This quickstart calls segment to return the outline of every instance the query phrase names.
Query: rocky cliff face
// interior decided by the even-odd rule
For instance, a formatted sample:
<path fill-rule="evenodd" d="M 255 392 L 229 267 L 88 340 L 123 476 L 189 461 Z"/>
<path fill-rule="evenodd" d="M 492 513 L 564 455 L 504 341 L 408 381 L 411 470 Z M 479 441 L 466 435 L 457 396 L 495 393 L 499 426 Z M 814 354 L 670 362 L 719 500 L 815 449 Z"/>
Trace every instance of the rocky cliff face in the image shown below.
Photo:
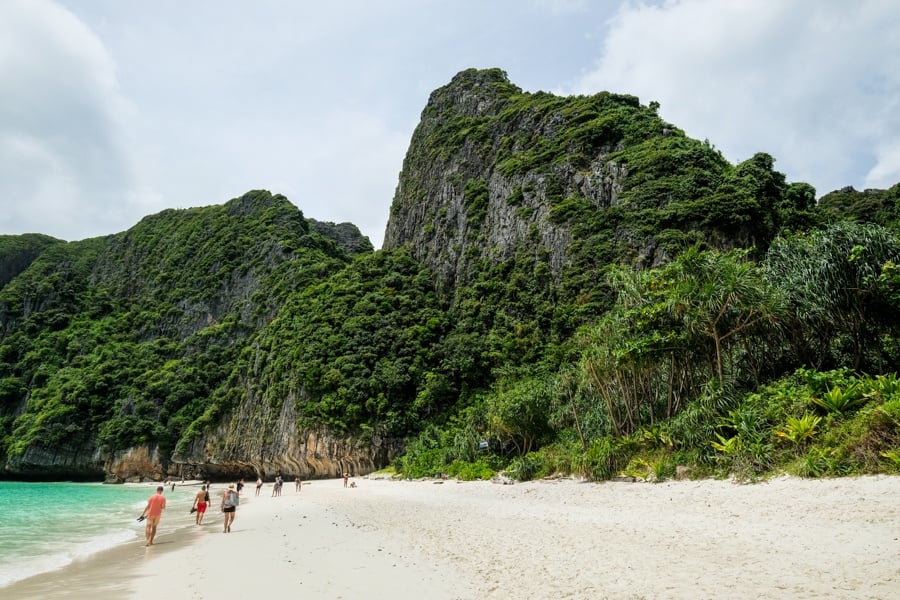
<path fill-rule="evenodd" d="M 371 242 L 367 236 L 362 235 L 357 226 L 351 223 L 342 223 L 322 222 L 311 218 L 307 220 L 313 228 L 320 234 L 325 237 L 332 240 L 340 247 L 350 254 L 356 254 L 372 252 L 374 249 Z"/>
<path fill-rule="evenodd" d="M 230 479 L 280 474 L 313 477 L 366 472 L 384 465 L 402 449 L 400 442 L 379 437 L 406 434 L 423 419 L 453 406 L 456 392 L 489 376 L 495 351 L 470 361 L 466 341 L 485 332 L 498 333 L 505 360 L 534 360 L 530 350 L 552 338 L 554 343 L 609 308 L 602 268 L 616 261 L 648 266 L 693 243 L 757 245 L 775 230 L 774 206 L 785 205 L 784 176 L 772 171 L 772 158 L 760 155 L 735 168 L 706 143 L 689 139 L 631 96 L 608 93 L 566 98 L 542 92 L 524 93 L 499 70 L 466 70 L 431 95 L 406 155 L 386 229 L 383 254 L 373 253 L 371 243 L 352 225 L 309 220 L 283 196 L 257 189 L 220 206 L 162 211 L 121 234 L 66 244 L 50 238 L 0 240 L 0 459 L 5 477 L 90 478 L 105 474 L 111 481 L 189 477 Z M 443 316 L 452 314 L 454 291 L 471 283 L 460 296 L 481 307 L 480 283 L 494 289 L 490 307 L 467 324 L 473 328 L 443 347 L 440 336 L 457 334 Z M 347 433 L 347 410 L 355 411 L 356 438 Z M 314 419 L 298 413 L 297 406 L 317 406 Z M 327 423 L 333 430 L 304 424 Z"/>
<path fill-rule="evenodd" d="M 203 477 L 221 480 L 260 475 L 264 478 L 278 474 L 314 478 L 337 477 L 344 472 L 358 474 L 371 472 L 392 461 L 398 449 L 386 442 L 373 446 L 358 443 L 353 440 L 332 435 L 323 429 L 299 429 L 294 397 L 286 396 L 280 406 L 271 406 L 255 394 L 248 386 L 246 397 L 237 408 L 224 418 L 213 432 L 206 433 L 175 453 L 169 470 L 195 477 Z"/>
<path fill-rule="evenodd" d="M 95 457 L 93 468 L 84 472 L 95 476 L 102 471 L 108 482 L 119 483 L 172 478 L 205 479 L 216 481 L 263 478 L 267 480 L 279 474 L 289 479 L 298 476 L 307 479 L 338 477 L 343 473 L 362 474 L 371 472 L 390 462 L 400 448 L 385 441 L 374 447 L 331 435 L 326 430 L 298 430 L 293 398 L 286 398 L 280 407 L 273 409 L 250 392 L 238 408 L 221 421 L 214 431 L 207 432 L 171 456 L 163 455 L 157 446 L 138 446 L 105 458 L 100 469 L 99 452 Z"/>
<path fill-rule="evenodd" d="M 0 289 L 29 267 L 47 246 L 58 243 L 64 243 L 59 240 L 48 236 L 37 234 L 27 234 L 19 236 L 0 236 L 0 279 Z"/>
<path fill-rule="evenodd" d="M 0 242 L 0 270 L 7 279 L 0 287 L 0 477 L 27 479 L 152 480 L 185 476 L 221 479 L 287 474 L 314 477 L 371 471 L 393 456 L 391 448 L 363 446 L 320 430 L 298 430 L 294 398 L 263 398 L 252 373 L 226 382 L 239 350 L 249 344 L 254 334 L 277 316 L 287 298 L 345 265 L 353 254 L 372 251 L 371 243 L 351 224 L 322 223 L 307 219 L 283 197 L 256 190 L 218 207 L 167 211 L 148 217 L 125 233 L 68 244 L 40 236 L 12 236 Z M 236 389 L 245 391 L 236 407 L 220 399 Z M 190 442 L 173 449 L 184 430 L 196 420 Z M 203 412 L 217 401 L 226 406 L 207 419 Z"/>
<path fill-rule="evenodd" d="M 104 459 L 99 449 L 91 445 L 72 446 L 65 444 L 58 444 L 51 446 L 32 444 L 22 454 L 11 459 L 3 465 L 3 478 L 45 481 L 62 480 L 85 481 L 97 481 L 105 478 Z"/>
<path fill-rule="evenodd" d="M 385 234 L 385 249 L 411 245 L 415 256 L 438 273 L 448 286 L 467 282 L 473 261 L 501 262 L 512 257 L 519 248 L 526 247 L 536 255 L 546 255 L 551 269 L 557 276 L 564 266 L 572 239 L 571 225 L 554 221 L 551 214 L 555 202 L 576 194 L 600 210 L 616 205 L 627 168 L 607 157 L 616 147 L 614 139 L 585 149 L 559 140 L 576 125 L 572 122 L 584 116 L 569 112 L 563 103 L 551 111 L 528 104 L 530 96 L 508 82 L 504 72 L 496 69 L 486 71 L 470 70 L 458 74 L 449 84 L 432 93 L 413 137 L 403 166 Z M 530 166 L 516 165 L 517 159 L 558 143 L 557 149 Z M 565 153 L 585 153 L 590 154 L 587 161 L 577 164 L 565 159 Z M 621 102 L 634 104 L 636 99 L 623 96 Z"/>

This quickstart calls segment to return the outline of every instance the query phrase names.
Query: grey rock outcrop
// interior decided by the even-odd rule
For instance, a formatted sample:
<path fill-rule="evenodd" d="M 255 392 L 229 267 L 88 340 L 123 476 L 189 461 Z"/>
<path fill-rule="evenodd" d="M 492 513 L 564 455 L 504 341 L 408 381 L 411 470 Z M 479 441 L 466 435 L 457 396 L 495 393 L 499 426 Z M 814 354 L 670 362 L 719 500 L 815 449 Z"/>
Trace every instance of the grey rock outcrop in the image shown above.
<path fill-rule="evenodd" d="M 298 415 L 294 407 L 297 399 L 288 395 L 279 406 L 272 406 L 248 389 L 247 397 L 236 409 L 222 420 L 214 432 L 201 436 L 173 456 L 170 474 L 184 474 L 191 477 L 217 480 L 236 479 L 243 477 L 271 477 L 277 474 L 298 475 L 305 479 L 336 477 L 345 472 L 363 474 L 371 472 L 390 461 L 399 449 L 386 441 L 376 440 L 376 444 L 368 445 L 343 437 L 333 435 L 324 430 L 297 429 Z"/>
<path fill-rule="evenodd" d="M 472 263 L 486 261 L 493 264 L 507 261 L 522 247 L 545 259 L 555 277 L 563 270 L 572 240 L 571 228 L 552 219 L 553 203 L 576 193 L 600 210 L 616 205 L 627 169 L 606 157 L 615 148 L 607 147 L 593 156 L 587 168 L 564 162 L 545 162 L 535 169 L 508 167 L 518 154 L 533 150 L 519 141 L 522 137 L 554 139 L 572 125 L 562 111 L 541 112 L 518 107 L 517 102 L 525 96 L 519 88 L 511 84 L 501 70 L 466 70 L 431 95 L 406 155 L 385 233 L 384 249 L 411 246 L 414 256 L 432 269 L 445 289 L 469 282 Z"/>

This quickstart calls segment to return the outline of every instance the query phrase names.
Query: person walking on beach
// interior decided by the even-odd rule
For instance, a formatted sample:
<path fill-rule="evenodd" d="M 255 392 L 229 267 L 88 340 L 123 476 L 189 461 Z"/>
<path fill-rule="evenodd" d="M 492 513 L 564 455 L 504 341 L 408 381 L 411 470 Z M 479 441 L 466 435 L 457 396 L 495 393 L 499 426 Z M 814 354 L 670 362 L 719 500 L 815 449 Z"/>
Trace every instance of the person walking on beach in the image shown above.
<path fill-rule="evenodd" d="M 146 518 L 145 536 L 146 546 L 152 546 L 156 534 L 162 511 L 166 506 L 166 499 L 163 493 L 164 489 L 162 485 L 156 488 L 156 493 L 149 498 L 139 520 Z"/>
<path fill-rule="evenodd" d="M 343 484 L 345 488 L 348 487 L 349 474 L 348 472 L 344 472 L 343 475 Z"/>
<path fill-rule="evenodd" d="M 235 489 L 235 484 L 229 484 L 222 497 L 221 505 L 221 509 L 224 515 L 224 527 L 223 532 L 228 533 L 234 520 L 237 506 L 239 502 L 239 497 Z"/>
<path fill-rule="evenodd" d="M 302 484 L 301 480 L 299 476 L 297 476 L 295 480 L 295 491 L 300 493 Z"/>
<path fill-rule="evenodd" d="M 255 495 L 259 497 L 261 489 L 263 486 L 263 482 L 261 478 L 258 478 L 256 484 L 256 491 Z"/>
<path fill-rule="evenodd" d="M 193 509 L 196 510 L 196 514 L 195 521 L 197 525 L 201 525 L 205 513 L 209 502 L 209 494 L 205 485 L 203 485 L 200 490 L 195 496 Z"/>

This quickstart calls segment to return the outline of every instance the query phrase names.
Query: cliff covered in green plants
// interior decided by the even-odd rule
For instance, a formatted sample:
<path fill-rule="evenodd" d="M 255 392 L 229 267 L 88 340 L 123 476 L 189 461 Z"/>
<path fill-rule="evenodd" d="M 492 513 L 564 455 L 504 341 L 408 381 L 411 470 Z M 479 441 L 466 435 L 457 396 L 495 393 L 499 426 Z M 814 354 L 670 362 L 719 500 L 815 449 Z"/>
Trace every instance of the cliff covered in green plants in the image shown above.
<path fill-rule="evenodd" d="M 365 472 L 391 464 L 413 477 L 444 471 L 463 477 L 488 476 L 501 469 L 520 479 L 565 472 L 599 479 L 614 476 L 667 477 L 686 470 L 754 476 L 781 469 L 808 475 L 900 470 L 900 387 L 892 376 L 900 350 L 900 290 L 896 190 L 839 190 L 816 201 L 814 188 L 803 182 L 788 182 L 764 152 L 733 166 L 711 144 L 691 139 L 635 97 L 609 93 L 578 97 L 523 92 L 494 69 L 464 71 L 431 95 L 411 141 L 388 219 L 384 247 L 376 252 L 354 226 L 311 220 L 283 197 L 257 190 L 218 206 L 159 213 L 121 234 L 69 243 L 44 236 L 0 236 L 0 456 L 6 477 L 135 479 L 174 476 L 225 478 L 297 474 L 306 477 Z"/>

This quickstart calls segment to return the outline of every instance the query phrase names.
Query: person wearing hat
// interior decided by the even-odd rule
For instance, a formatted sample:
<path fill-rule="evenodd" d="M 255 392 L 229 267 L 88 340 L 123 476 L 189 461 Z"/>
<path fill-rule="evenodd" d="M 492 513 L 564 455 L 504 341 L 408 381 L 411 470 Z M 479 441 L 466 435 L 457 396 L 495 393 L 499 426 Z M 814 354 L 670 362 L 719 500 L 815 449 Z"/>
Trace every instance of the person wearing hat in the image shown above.
<path fill-rule="evenodd" d="M 235 485 L 230 483 L 222 496 L 221 509 L 224 515 L 224 527 L 223 532 L 228 533 L 234 520 L 237 506 L 239 502 L 239 496 L 235 489 Z"/>

